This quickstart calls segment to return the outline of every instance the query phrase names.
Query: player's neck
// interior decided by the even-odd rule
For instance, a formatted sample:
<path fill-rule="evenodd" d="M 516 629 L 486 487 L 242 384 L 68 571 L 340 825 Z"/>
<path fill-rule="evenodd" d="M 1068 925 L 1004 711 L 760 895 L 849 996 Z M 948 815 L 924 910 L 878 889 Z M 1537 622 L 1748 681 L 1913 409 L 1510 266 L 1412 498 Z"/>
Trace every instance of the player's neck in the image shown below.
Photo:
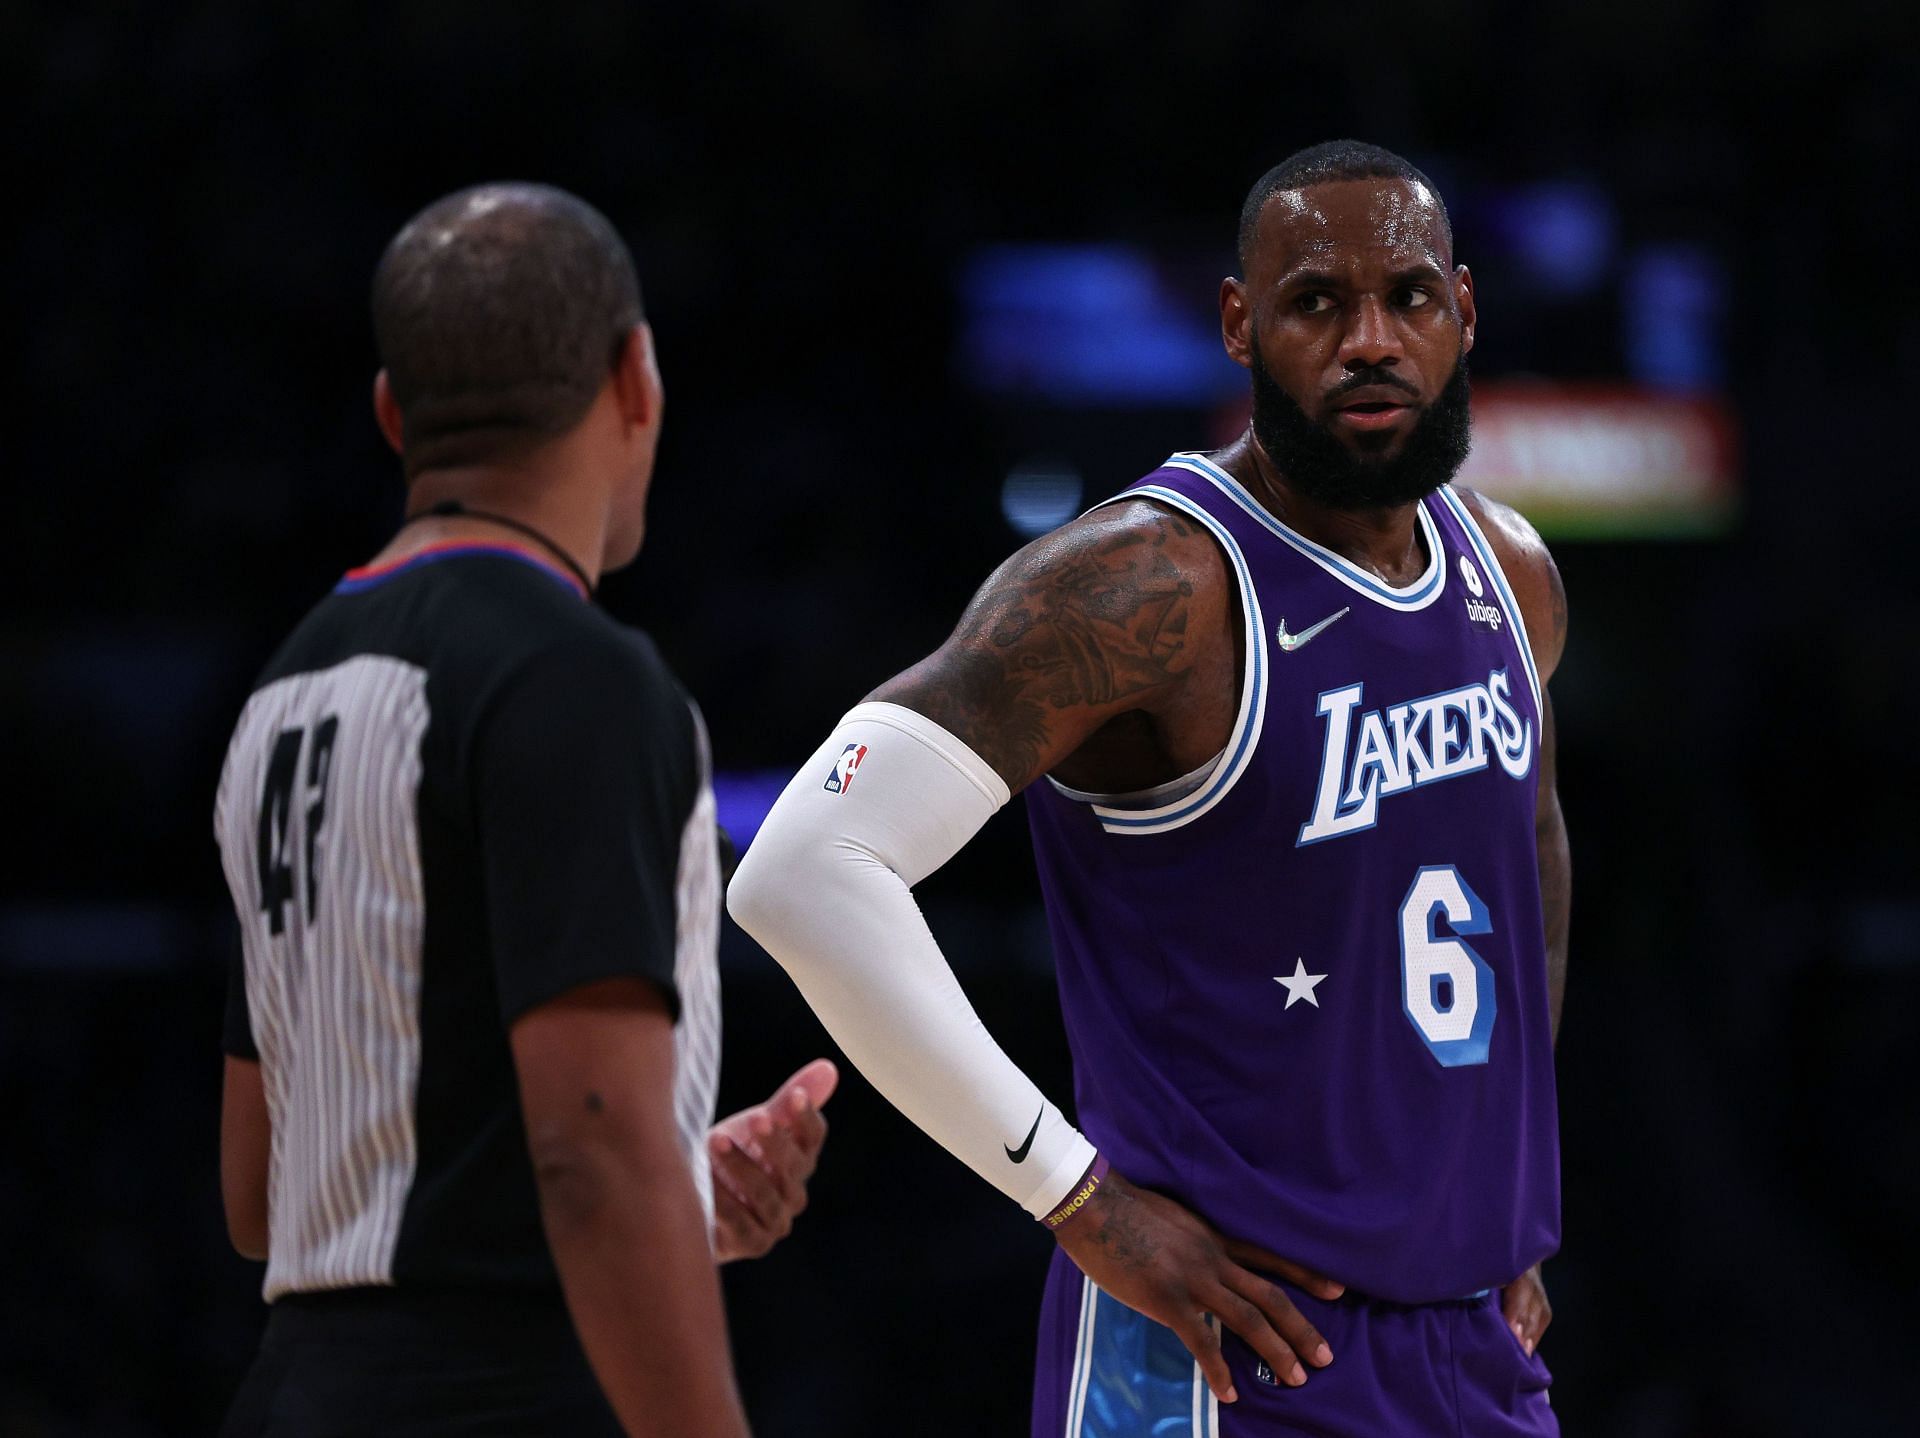
<path fill-rule="evenodd" d="M 1418 502 L 1359 508 L 1341 508 L 1320 503 L 1294 489 L 1249 432 L 1220 454 L 1219 463 L 1241 480 L 1270 512 L 1297 533 L 1379 576 L 1391 585 L 1400 586 L 1416 580 L 1429 564 L 1418 521 Z"/>

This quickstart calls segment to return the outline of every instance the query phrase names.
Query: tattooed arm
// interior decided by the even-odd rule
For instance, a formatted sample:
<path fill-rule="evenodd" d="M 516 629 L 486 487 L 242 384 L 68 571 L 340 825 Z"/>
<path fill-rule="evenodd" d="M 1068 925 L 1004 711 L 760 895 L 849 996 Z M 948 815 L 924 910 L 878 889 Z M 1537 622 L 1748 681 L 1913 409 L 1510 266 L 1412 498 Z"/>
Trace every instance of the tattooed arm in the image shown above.
<path fill-rule="evenodd" d="M 1233 583 L 1213 539 L 1181 515 L 1138 501 L 1101 509 L 1024 549 L 987 581 L 945 646 L 852 711 L 775 804 L 729 889 L 729 911 L 786 969 L 849 1058 L 900 1111 L 1040 1219 L 1087 1180 L 1095 1151 L 992 1041 L 965 998 L 911 895 L 911 886 L 946 862 L 1009 795 L 1064 763 L 1068 782 L 1163 767 L 1175 774 L 1222 747 L 1237 698 Z M 1134 1187 L 1114 1170 L 1052 1230 L 1064 1251 L 1107 1292 L 1172 1329 L 1188 1346 L 1223 1402 L 1235 1395 L 1221 1347 L 1222 1325 L 1240 1334 L 1289 1385 L 1332 1358 L 1324 1342 L 1262 1266 L 1332 1298 L 1340 1287 L 1261 1251 L 1238 1249 L 1173 1200 Z M 853 752 L 860 776 L 837 762 Z"/>
<path fill-rule="evenodd" d="M 1535 529 L 1513 509 L 1466 490 L 1465 497 L 1492 543 L 1522 611 L 1542 689 L 1539 776 L 1535 834 L 1544 922 L 1551 1033 L 1557 1042 L 1567 974 L 1571 891 L 1571 861 L 1568 837 L 1557 789 L 1556 730 L 1552 702 L 1545 689 L 1563 654 L 1567 632 L 1567 600 L 1557 567 Z M 1530 1355 L 1553 1317 L 1538 1264 L 1506 1286 L 1502 1295 L 1503 1316 L 1519 1342 Z"/>
<path fill-rule="evenodd" d="M 1559 571 L 1538 532 L 1516 511 L 1469 490 L 1462 492 L 1494 548 L 1522 611 L 1542 689 L 1542 727 L 1539 750 L 1539 787 L 1536 811 L 1536 840 L 1547 949 L 1548 987 L 1553 1035 L 1558 1036 L 1567 973 L 1571 894 L 1571 861 L 1568 837 L 1557 789 L 1557 736 L 1551 700 L 1545 689 L 1564 652 L 1568 627 L 1567 599 Z"/>
<path fill-rule="evenodd" d="M 1089 787 L 1130 788 L 1194 767 L 1225 744 L 1238 691 L 1234 583 L 1217 543 L 1186 516 L 1143 501 L 1100 509 L 1017 553 L 984 584 L 942 649 L 869 696 L 917 710 L 966 743 L 1015 791 L 1078 758 Z M 1196 1356 L 1211 1388 L 1226 1402 L 1237 1397 L 1220 1349 L 1220 1330 L 1204 1321 L 1210 1312 L 1261 1352 L 1283 1384 L 1304 1383 L 1307 1365 L 1324 1367 L 1332 1353 L 1282 1289 L 1254 1270 L 1278 1273 L 1323 1298 L 1338 1297 L 1342 1286 L 1265 1250 L 1225 1240 L 1176 1202 L 1133 1186 L 1115 1170 L 1055 1237 L 1072 1259 L 1108 1293 L 1171 1328 Z M 1133 781 L 1098 783 L 1095 774 L 1124 773 L 1135 766 Z M 1142 761 L 1163 766 L 1159 774 L 1137 772 Z"/>
<path fill-rule="evenodd" d="M 1552 699 L 1543 692 L 1540 754 L 1540 786 L 1536 814 L 1536 841 L 1547 950 L 1548 988 L 1552 1033 L 1556 1042 L 1562 1014 L 1567 971 L 1571 899 L 1571 861 L 1569 840 L 1557 789 L 1557 740 Z"/>
<path fill-rule="evenodd" d="M 1155 720 L 1153 743 L 1179 772 L 1213 754 L 1224 741 L 1234 699 L 1233 583 L 1220 548 L 1198 525 L 1179 514 L 1141 500 L 1100 509 L 1027 546 L 1002 565 L 976 594 L 951 637 L 932 656 L 878 688 L 868 698 L 917 710 L 966 743 L 1016 792 L 1065 761 L 1105 726 L 1125 714 Z M 1216 736 L 1207 711 L 1222 706 Z M 1195 748 L 1205 751 L 1182 765 Z"/>

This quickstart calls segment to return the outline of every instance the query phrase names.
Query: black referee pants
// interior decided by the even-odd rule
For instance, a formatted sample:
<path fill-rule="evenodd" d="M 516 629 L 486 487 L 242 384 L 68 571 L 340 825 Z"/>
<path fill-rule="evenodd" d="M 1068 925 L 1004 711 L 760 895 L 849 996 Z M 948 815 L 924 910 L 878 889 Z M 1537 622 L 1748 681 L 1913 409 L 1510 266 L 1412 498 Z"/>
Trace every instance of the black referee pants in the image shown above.
<path fill-rule="evenodd" d="M 563 1306 L 548 1296 L 408 1292 L 372 1288 L 284 1296 L 273 1304 L 259 1353 L 228 1414 L 220 1438 L 414 1438 L 574 1438 L 621 1438 L 622 1430 L 595 1382 Z"/>

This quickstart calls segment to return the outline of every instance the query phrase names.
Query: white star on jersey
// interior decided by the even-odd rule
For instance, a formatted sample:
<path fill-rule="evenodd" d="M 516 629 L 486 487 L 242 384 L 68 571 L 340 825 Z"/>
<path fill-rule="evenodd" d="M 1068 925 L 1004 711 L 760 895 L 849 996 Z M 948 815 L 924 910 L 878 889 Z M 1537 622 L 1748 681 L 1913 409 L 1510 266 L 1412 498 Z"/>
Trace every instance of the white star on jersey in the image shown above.
<path fill-rule="evenodd" d="M 1304 1000 L 1317 1008 L 1318 1001 L 1314 991 L 1317 985 L 1326 978 L 1327 974 L 1310 974 L 1306 972 L 1303 960 L 1297 957 L 1295 972 L 1290 976 L 1276 976 L 1273 980 L 1287 988 L 1288 995 L 1285 1007 L 1289 1009 L 1298 1001 Z"/>

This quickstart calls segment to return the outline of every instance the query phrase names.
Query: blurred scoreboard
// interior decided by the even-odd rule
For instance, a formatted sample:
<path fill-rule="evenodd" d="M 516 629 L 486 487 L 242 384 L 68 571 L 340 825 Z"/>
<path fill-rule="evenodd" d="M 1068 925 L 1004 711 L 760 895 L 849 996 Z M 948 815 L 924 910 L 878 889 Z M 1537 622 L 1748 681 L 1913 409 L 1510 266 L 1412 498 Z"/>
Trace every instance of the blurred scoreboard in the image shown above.
<path fill-rule="evenodd" d="M 1738 457 L 1735 426 L 1726 404 L 1719 398 L 1619 385 L 1562 385 L 1488 381 L 1474 386 L 1472 449 L 1458 481 L 1520 509 L 1546 536 L 1608 538 L 1709 536 L 1728 529 L 1737 512 Z"/>

